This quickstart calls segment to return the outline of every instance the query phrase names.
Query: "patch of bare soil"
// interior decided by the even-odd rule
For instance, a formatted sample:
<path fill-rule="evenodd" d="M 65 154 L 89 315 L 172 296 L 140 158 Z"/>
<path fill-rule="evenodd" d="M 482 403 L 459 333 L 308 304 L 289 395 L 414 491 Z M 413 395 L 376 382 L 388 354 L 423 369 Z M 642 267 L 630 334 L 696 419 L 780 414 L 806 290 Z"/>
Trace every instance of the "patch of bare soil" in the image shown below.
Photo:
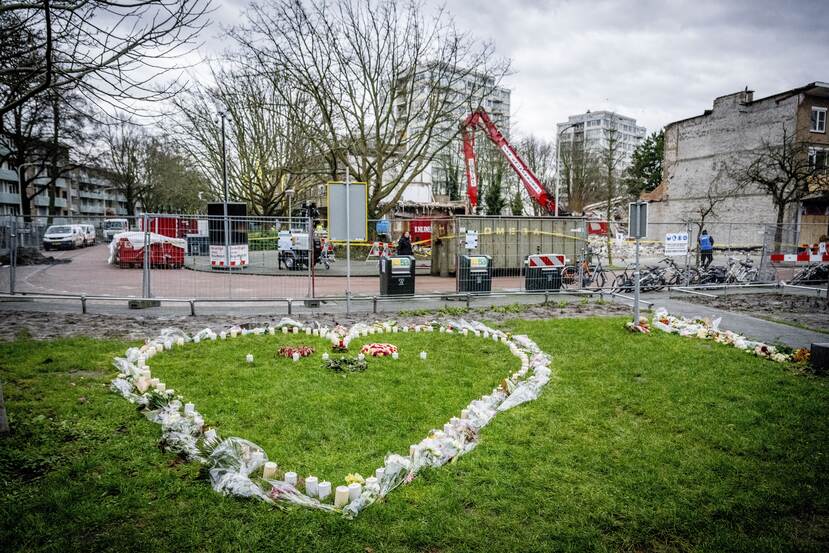
<path fill-rule="evenodd" d="M 701 296 L 684 297 L 683 301 L 698 303 L 725 310 L 740 312 L 766 319 L 806 327 L 818 331 L 829 332 L 829 304 L 826 299 L 814 296 L 775 294 L 764 293 L 762 294 L 742 294 L 709 298 Z"/>
<path fill-rule="evenodd" d="M 177 327 L 191 334 L 210 327 L 216 331 L 235 325 L 258 326 L 279 321 L 283 315 L 269 317 L 260 315 L 240 316 L 208 315 L 191 317 L 179 315 L 143 317 L 139 316 L 62 313 L 47 313 L 19 311 L 8 317 L 0 325 L 0 339 L 10 340 L 22 335 L 38 339 L 45 339 L 78 336 L 132 340 L 141 340 L 157 336 L 162 328 Z M 379 320 L 395 320 L 402 324 L 420 324 L 437 319 L 451 319 L 484 320 L 497 322 L 514 319 L 543 319 L 575 317 L 624 315 L 630 312 L 630 308 L 624 305 L 609 303 L 583 303 L 576 302 L 565 305 L 528 305 L 521 308 L 473 308 L 467 311 L 461 309 L 450 312 L 435 311 L 414 316 L 399 316 L 394 313 L 355 315 L 351 317 L 330 315 L 321 313 L 317 316 L 298 315 L 291 318 L 300 321 L 318 321 L 321 325 L 330 326 L 341 324 L 348 326 L 356 322 Z"/>

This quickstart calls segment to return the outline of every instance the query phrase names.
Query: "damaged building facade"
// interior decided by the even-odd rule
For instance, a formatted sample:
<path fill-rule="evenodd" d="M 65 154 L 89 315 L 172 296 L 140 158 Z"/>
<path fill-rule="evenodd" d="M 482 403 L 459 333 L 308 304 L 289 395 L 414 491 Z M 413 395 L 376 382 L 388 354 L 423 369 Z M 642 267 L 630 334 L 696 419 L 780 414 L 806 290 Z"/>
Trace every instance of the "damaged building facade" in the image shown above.
<path fill-rule="evenodd" d="M 650 202 L 650 221 L 663 224 L 651 224 L 652 239 L 661 241 L 669 223 L 700 220 L 700 209 L 711 203 L 711 197 L 723 196 L 706 220 L 706 224 L 722 245 L 729 243 L 734 247 L 763 245 L 765 239 L 763 229 L 766 224 L 775 224 L 777 211 L 770 195 L 756 187 L 737 188 L 733 175 L 735 168 L 755 158 L 762 150 L 765 143 L 782 143 L 784 132 L 794 135 L 796 141 L 807 144 L 811 162 L 826 168 L 829 137 L 826 127 L 826 114 L 829 107 L 829 83 L 817 82 L 755 100 L 752 91 L 746 90 L 716 98 L 711 109 L 698 116 L 674 122 L 665 127 L 662 183 L 653 191 L 641 196 Z M 788 206 L 784 221 L 792 230 L 791 237 L 799 243 L 812 243 L 829 231 L 829 195 L 824 191 L 817 190 L 800 204 Z"/>

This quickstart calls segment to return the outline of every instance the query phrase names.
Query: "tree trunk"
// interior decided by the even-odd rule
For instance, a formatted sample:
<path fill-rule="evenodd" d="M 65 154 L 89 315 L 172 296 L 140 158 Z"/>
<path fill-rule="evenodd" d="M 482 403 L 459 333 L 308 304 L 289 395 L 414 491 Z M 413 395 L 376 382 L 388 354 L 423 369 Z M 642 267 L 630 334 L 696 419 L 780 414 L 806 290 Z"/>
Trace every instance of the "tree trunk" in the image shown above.
<path fill-rule="evenodd" d="M 783 224 L 785 213 L 785 204 L 779 204 L 777 211 L 777 218 L 774 237 L 774 251 L 780 251 L 782 242 L 783 228 Z"/>
<path fill-rule="evenodd" d="M 4 400 L 2 383 L 0 380 L 0 434 L 4 434 L 9 432 L 10 428 L 8 422 Z"/>

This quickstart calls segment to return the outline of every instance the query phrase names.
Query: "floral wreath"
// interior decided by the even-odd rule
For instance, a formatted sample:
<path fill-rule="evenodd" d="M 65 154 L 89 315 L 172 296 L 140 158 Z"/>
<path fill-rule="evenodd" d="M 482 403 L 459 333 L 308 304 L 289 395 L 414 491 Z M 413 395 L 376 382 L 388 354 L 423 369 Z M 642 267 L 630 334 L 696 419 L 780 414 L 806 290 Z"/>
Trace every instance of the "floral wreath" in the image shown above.
<path fill-rule="evenodd" d="M 295 505 L 340 513 L 347 518 L 354 518 L 365 508 L 403 484 L 410 483 L 422 468 L 441 466 L 472 450 L 477 445 L 479 433 L 498 413 L 537 398 L 551 376 L 550 359 L 528 336 L 515 336 L 477 322 L 453 321 L 401 327 L 393 322 L 354 325 L 349 329 L 340 326 L 330 329 L 314 324 L 304 325 L 286 317 L 275 325 L 249 329 L 235 326 L 218 334 L 207 328 L 190 337 L 178 329 L 163 329 L 159 336 L 138 347 L 129 348 L 124 356 L 113 359 L 120 374 L 112 381 L 111 389 L 139 407 L 148 419 L 159 424 L 162 430 L 161 448 L 208 467 L 212 487 L 221 494 L 256 498 L 276 506 Z M 294 472 L 285 472 L 278 476 L 276 464 L 269 461 L 263 449 L 252 442 L 236 437 L 221 438 L 215 429 L 205 427 L 203 418 L 192 403 L 183 403 L 183 397 L 151 375 L 147 359 L 188 342 L 198 343 L 203 340 L 231 339 L 249 334 L 276 334 L 278 329 L 283 333 L 304 333 L 329 339 L 335 347 L 346 347 L 354 338 L 383 333 L 410 332 L 435 332 L 471 335 L 504 343 L 521 362 L 520 368 L 506 378 L 491 393 L 474 400 L 440 429 L 433 430 L 419 443 L 411 445 L 408 454 L 388 454 L 373 476 L 365 478 L 355 473 L 347 477 L 348 486 L 336 486 L 336 493 L 332 494 L 331 484 L 310 476 L 302 480 L 305 492 L 300 491 L 300 479 Z M 378 353 L 394 347 L 389 344 L 370 344 Z M 327 502 L 328 494 L 335 496 L 333 505 Z"/>

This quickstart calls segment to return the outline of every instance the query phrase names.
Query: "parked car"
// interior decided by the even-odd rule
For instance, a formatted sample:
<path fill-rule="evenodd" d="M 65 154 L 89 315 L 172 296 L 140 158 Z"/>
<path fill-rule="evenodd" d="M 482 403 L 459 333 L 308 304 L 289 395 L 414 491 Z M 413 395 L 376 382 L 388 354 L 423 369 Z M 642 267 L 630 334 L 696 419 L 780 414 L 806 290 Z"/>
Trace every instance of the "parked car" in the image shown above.
<path fill-rule="evenodd" d="M 110 243 L 115 235 L 129 230 L 129 221 L 126 219 L 108 219 L 104 221 L 103 232 L 106 242 Z"/>
<path fill-rule="evenodd" d="M 96 242 L 96 231 L 94 225 L 90 224 L 82 224 L 81 227 L 83 232 L 84 240 L 83 246 L 94 246 Z"/>
<path fill-rule="evenodd" d="M 48 251 L 52 249 L 73 249 L 84 245 L 84 234 L 80 225 L 52 225 L 46 229 L 43 239 L 43 248 Z"/>

